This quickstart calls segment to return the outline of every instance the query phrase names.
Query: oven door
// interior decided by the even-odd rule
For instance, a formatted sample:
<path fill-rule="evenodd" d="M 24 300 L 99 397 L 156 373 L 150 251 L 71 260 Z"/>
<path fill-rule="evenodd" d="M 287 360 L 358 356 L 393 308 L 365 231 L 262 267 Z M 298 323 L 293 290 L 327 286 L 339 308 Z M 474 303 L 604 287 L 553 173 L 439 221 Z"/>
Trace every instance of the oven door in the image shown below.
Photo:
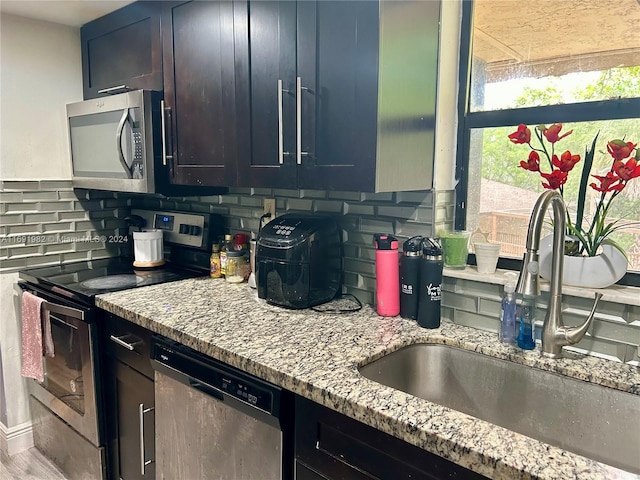
<path fill-rule="evenodd" d="M 96 390 L 98 378 L 98 374 L 96 366 L 95 349 L 97 337 L 93 320 L 95 313 L 93 309 L 71 303 L 25 284 L 20 284 L 21 288 L 30 292 L 45 300 L 43 307 L 49 311 L 54 350 L 54 357 L 43 357 L 44 369 L 44 381 L 40 383 L 34 380 L 29 382 L 29 393 L 97 447 L 102 444 L 98 419 L 98 410 Z"/>

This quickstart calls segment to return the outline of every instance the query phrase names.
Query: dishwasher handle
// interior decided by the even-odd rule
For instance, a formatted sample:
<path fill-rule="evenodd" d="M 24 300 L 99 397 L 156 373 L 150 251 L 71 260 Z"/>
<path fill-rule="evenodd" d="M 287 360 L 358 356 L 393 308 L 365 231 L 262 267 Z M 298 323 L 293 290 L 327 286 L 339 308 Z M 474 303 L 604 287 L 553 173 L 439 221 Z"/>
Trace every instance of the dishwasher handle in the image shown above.
<path fill-rule="evenodd" d="M 199 380 L 189 377 L 188 382 L 189 380 L 189 386 L 206 394 L 220 401 L 224 401 L 224 398 L 222 394 L 218 389 Z"/>
<path fill-rule="evenodd" d="M 191 387 L 234 408 L 247 411 L 253 416 L 265 416 L 278 418 L 280 414 L 281 388 L 190 349 L 171 340 L 155 336 L 152 343 L 151 364 L 154 370 L 169 376 L 186 386 Z"/>
<path fill-rule="evenodd" d="M 155 370 L 167 375 L 185 385 L 193 388 L 220 401 L 224 401 L 224 394 L 217 388 L 201 380 L 191 376 L 184 372 L 182 372 L 163 362 L 152 358 L 151 363 L 154 369 Z"/>

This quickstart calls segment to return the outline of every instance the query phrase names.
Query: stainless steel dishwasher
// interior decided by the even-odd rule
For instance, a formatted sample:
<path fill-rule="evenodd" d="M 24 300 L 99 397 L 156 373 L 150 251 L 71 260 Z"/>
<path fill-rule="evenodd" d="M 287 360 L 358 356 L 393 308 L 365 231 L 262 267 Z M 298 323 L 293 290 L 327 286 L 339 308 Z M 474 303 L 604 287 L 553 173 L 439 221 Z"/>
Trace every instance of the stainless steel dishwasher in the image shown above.
<path fill-rule="evenodd" d="M 290 480 L 293 475 L 293 398 L 289 392 L 201 354 L 187 347 L 162 337 L 154 337 L 152 349 L 152 362 L 155 372 L 156 471 L 157 479 L 274 480 Z"/>

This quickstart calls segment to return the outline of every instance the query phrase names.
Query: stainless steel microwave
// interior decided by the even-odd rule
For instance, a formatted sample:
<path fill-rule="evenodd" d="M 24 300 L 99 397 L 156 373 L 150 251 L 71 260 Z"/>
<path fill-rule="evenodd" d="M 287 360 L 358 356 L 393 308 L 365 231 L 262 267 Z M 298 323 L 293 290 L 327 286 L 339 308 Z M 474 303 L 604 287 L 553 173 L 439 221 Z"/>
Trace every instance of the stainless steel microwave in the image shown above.
<path fill-rule="evenodd" d="M 156 193 L 157 187 L 156 175 L 161 163 L 161 105 L 162 93 L 146 90 L 138 90 L 110 96 L 97 98 L 67 105 L 67 111 L 73 183 L 74 187 L 136 193 Z"/>

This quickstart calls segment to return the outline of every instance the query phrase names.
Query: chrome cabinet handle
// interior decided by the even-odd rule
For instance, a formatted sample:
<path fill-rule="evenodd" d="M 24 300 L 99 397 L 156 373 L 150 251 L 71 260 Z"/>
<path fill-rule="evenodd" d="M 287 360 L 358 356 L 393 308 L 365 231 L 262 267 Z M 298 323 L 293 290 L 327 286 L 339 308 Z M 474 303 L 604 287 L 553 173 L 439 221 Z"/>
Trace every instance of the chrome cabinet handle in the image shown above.
<path fill-rule="evenodd" d="M 118 124 L 116 134 L 116 138 L 118 157 L 121 164 L 128 178 L 131 179 L 132 175 L 130 168 L 126 162 L 122 148 L 122 136 L 125 124 L 129 116 L 129 112 L 128 108 L 125 108 L 122 116 Z"/>
<path fill-rule="evenodd" d="M 283 159 L 284 155 L 291 155 L 291 152 L 284 152 L 283 125 L 283 92 L 290 93 L 290 91 L 283 88 L 283 81 L 280 79 L 278 79 L 278 93 L 277 97 L 278 109 L 278 163 L 283 165 Z"/>
<path fill-rule="evenodd" d="M 167 160 L 172 160 L 174 155 L 167 155 L 166 132 L 166 112 L 171 112 L 171 107 L 166 106 L 165 101 L 161 99 L 161 131 L 162 153 L 162 165 L 165 166 L 167 165 Z"/>
<path fill-rule="evenodd" d="M 103 89 L 97 91 L 99 92 L 96 92 L 100 94 L 107 93 L 114 93 L 112 92 L 123 90 L 127 91 L 130 89 L 124 84 L 122 85 L 116 86 Z"/>
<path fill-rule="evenodd" d="M 302 160 L 302 156 L 308 156 L 310 152 L 302 151 L 301 139 L 302 141 L 302 121 L 301 117 L 302 109 L 302 90 L 308 91 L 308 88 L 302 86 L 302 81 L 299 75 L 296 79 L 296 164 L 301 166 Z"/>
<path fill-rule="evenodd" d="M 144 435 L 144 414 L 154 411 L 154 407 L 149 408 L 145 408 L 143 403 L 139 403 L 139 421 L 140 443 L 140 461 L 141 475 L 145 476 L 146 472 L 146 467 L 150 464 L 154 462 L 154 460 L 146 460 L 145 446 Z"/>
<path fill-rule="evenodd" d="M 110 338 L 113 342 L 125 348 L 130 351 L 134 351 L 135 347 L 143 343 L 142 340 L 138 340 L 131 343 L 125 342 L 127 341 L 122 340 L 123 337 L 118 337 L 114 335 L 111 335 Z"/>

